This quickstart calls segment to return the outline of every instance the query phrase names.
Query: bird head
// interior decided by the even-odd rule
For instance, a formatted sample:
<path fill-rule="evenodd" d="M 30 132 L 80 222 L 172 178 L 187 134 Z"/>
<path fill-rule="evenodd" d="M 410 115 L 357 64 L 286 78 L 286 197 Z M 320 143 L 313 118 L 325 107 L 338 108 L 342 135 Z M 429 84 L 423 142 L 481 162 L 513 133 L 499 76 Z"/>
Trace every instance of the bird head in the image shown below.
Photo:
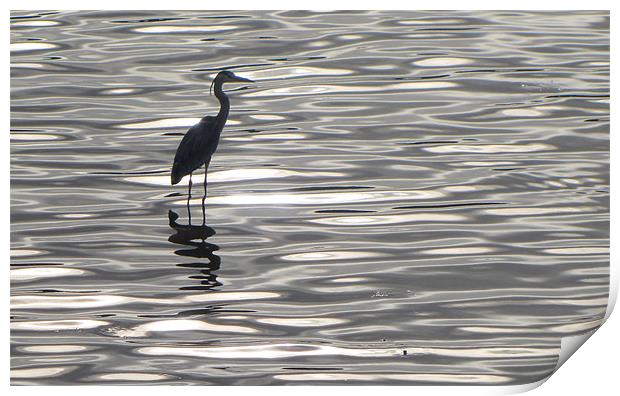
<path fill-rule="evenodd" d="M 220 85 L 227 82 L 253 82 L 255 81 L 249 79 L 237 76 L 232 72 L 225 70 L 221 71 L 220 71 L 212 82 L 210 89 L 210 94 L 214 84 L 219 83 Z"/>

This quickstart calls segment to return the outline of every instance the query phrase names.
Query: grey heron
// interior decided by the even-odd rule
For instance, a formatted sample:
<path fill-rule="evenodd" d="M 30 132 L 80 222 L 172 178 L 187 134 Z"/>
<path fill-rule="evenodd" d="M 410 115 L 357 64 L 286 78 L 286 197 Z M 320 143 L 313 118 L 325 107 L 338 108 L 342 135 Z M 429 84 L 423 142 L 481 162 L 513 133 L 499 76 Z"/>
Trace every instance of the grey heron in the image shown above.
<path fill-rule="evenodd" d="M 253 82 L 252 80 L 238 76 L 227 70 L 219 72 L 213 81 L 210 90 L 214 88 L 215 95 L 219 101 L 220 105 L 220 110 L 216 116 L 205 116 L 195 125 L 190 128 L 184 136 L 177 149 L 173 163 L 171 174 L 171 184 L 174 185 L 180 182 L 183 177 L 190 174 L 188 197 L 188 212 L 191 195 L 192 182 L 191 178 L 194 171 L 204 165 L 205 167 L 203 207 L 203 221 L 205 212 L 204 203 L 207 192 L 207 172 L 210 161 L 217 148 L 219 142 L 220 136 L 228 117 L 230 106 L 228 96 L 223 92 L 222 87 L 224 83 L 231 82 Z"/>

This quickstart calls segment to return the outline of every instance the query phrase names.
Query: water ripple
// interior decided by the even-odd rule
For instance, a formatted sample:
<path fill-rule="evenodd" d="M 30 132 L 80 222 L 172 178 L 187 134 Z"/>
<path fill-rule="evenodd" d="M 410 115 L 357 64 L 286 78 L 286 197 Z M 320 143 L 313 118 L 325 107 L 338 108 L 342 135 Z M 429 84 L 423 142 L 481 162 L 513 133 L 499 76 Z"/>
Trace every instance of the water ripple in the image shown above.
<path fill-rule="evenodd" d="M 518 11 L 98 11 L 16 11 L 11 14 L 11 378 L 14 385 L 123 384 L 267 385 L 272 384 L 524 384 L 546 377 L 556 368 L 560 337 L 596 330 L 605 314 L 609 287 L 609 13 L 600 11 L 540 12 Z M 201 224 L 202 171 L 193 174 L 191 225 L 187 213 L 188 176 L 171 188 L 169 171 L 174 151 L 188 127 L 217 111 L 217 101 L 208 91 L 213 76 L 224 67 L 257 83 L 228 87 L 231 115 L 209 169 L 205 224 Z"/>

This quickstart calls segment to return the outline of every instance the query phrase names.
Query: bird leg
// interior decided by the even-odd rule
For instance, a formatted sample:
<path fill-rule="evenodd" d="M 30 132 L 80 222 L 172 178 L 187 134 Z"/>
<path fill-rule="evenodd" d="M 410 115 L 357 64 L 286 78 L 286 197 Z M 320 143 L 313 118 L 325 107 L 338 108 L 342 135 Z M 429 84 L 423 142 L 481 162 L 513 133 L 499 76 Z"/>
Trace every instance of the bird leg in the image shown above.
<path fill-rule="evenodd" d="M 189 225 L 191 225 L 191 216 L 190 203 L 191 197 L 192 179 L 192 173 L 190 172 L 189 186 L 188 190 L 188 194 L 187 207 L 188 211 Z"/>
<path fill-rule="evenodd" d="M 208 164 L 209 163 L 205 164 L 204 187 L 204 195 L 202 199 L 202 205 L 203 223 L 203 227 L 206 223 L 205 203 L 205 202 L 207 195 L 207 174 Z"/>

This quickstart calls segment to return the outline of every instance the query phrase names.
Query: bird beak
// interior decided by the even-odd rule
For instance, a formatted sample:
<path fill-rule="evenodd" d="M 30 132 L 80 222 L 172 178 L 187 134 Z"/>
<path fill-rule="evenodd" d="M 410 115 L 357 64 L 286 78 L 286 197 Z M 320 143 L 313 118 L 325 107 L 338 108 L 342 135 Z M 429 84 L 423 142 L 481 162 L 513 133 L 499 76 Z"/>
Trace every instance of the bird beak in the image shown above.
<path fill-rule="evenodd" d="M 233 80 L 233 82 L 248 82 L 252 83 L 255 81 L 246 78 L 238 77 L 240 76 L 235 76 Z"/>

